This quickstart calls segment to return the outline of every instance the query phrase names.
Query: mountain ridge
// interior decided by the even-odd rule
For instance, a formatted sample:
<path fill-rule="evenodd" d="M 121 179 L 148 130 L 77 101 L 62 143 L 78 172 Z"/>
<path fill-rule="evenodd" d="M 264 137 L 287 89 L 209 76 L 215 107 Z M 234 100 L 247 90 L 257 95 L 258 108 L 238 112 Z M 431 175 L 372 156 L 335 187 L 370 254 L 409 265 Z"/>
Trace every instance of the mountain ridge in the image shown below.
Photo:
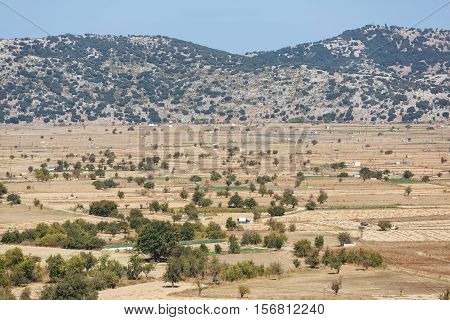
<path fill-rule="evenodd" d="M 367 25 L 331 38 L 270 51 L 251 52 L 241 55 L 210 48 L 190 42 L 162 36 L 65 35 L 34 39 L 18 39 L 0 40 L 0 123 L 42 122 L 51 123 L 84 122 L 102 120 L 114 120 L 132 123 L 151 122 L 212 123 L 281 121 L 286 122 L 319 121 L 349 122 L 353 121 L 380 122 L 447 121 L 449 105 L 450 35 L 449 30 L 421 29 Z"/>

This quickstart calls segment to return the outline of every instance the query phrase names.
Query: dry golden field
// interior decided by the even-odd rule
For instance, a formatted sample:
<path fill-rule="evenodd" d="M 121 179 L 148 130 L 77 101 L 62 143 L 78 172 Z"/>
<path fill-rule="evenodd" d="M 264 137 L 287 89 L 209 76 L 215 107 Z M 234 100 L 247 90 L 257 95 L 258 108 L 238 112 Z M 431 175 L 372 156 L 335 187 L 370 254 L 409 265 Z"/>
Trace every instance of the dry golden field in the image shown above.
<path fill-rule="evenodd" d="M 447 126 L 413 125 L 409 128 L 404 125 L 366 125 L 348 124 L 312 125 L 278 124 L 247 127 L 233 126 L 183 126 L 133 127 L 112 124 L 81 126 L 0 126 L 0 181 L 12 192 L 21 195 L 22 204 L 10 206 L 4 198 L 0 200 L 0 234 L 10 229 L 26 230 L 42 222 L 51 223 L 82 218 L 92 222 L 115 219 L 88 216 L 89 203 L 98 200 L 114 200 L 119 206 L 119 212 L 126 216 L 131 208 L 141 208 L 147 218 L 171 220 L 170 214 L 149 212 L 148 205 L 151 201 L 167 202 L 171 209 L 180 210 L 190 201 L 181 199 L 179 193 L 184 188 L 191 196 L 197 183 L 189 181 L 194 174 L 203 178 L 198 184 L 213 202 L 212 207 L 200 209 L 200 222 L 205 225 L 214 220 L 224 228 L 227 217 L 253 217 L 252 210 L 227 209 L 228 198 L 216 194 L 227 186 L 224 180 L 210 181 L 210 172 L 230 170 L 242 184 L 230 184 L 230 193 L 238 192 L 243 198 L 253 197 L 262 216 L 258 221 L 243 225 L 243 230 L 229 232 L 239 238 L 245 230 L 256 230 L 263 236 L 269 234 L 267 209 L 273 197 L 249 191 L 249 184 L 262 175 L 277 176 L 274 182 L 266 183 L 267 188 L 280 195 L 288 188 L 293 190 L 300 204 L 274 220 L 295 226 L 295 231 L 287 231 L 288 241 L 280 251 L 253 247 L 238 255 L 220 254 L 220 261 L 230 263 L 246 260 L 265 265 L 279 261 L 285 272 L 280 278 L 262 277 L 241 282 L 210 285 L 202 293 L 203 299 L 237 298 L 237 287 L 245 283 L 250 289 L 249 299 L 436 299 L 443 289 L 450 285 L 450 161 L 450 130 Z M 357 247 L 376 249 L 386 258 L 385 269 L 361 270 L 356 266 L 346 265 L 341 270 L 343 287 L 338 296 L 331 292 L 329 283 L 338 276 L 326 266 L 314 271 L 303 266 L 296 270 L 292 263 L 294 242 L 303 239 L 313 240 L 316 235 L 324 235 L 325 245 L 332 248 L 338 247 L 337 234 L 345 230 L 353 236 Z M 137 165 L 143 157 L 158 156 L 169 165 L 166 169 L 158 167 L 151 171 L 129 170 L 107 167 L 106 178 L 112 178 L 119 183 L 117 188 L 96 191 L 88 172 L 83 170 L 78 178 L 72 176 L 67 180 L 57 171 L 58 177 L 46 182 L 38 182 L 28 167 L 39 168 L 43 162 L 50 168 L 57 167 L 57 160 L 65 160 L 71 165 L 82 160 L 82 155 L 95 154 L 94 167 L 101 165 L 102 154 L 108 149 L 116 154 L 115 164 Z M 139 299 L 196 298 L 197 292 L 192 281 L 180 282 L 176 288 L 169 287 L 161 279 L 165 265 L 161 262 L 151 274 L 151 280 L 133 283 L 100 292 L 99 299 Z M 32 246 L 21 243 L 24 252 L 45 258 L 57 252 L 66 257 L 77 254 L 79 250 Z M 362 167 L 378 170 L 390 170 L 386 180 L 364 179 L 355 176 Z M 329 199 L 312 211 L 304 209 L 310 196 L 317 197 L 321 189 L 327 193 Z M 155 189 L 147 190 L 126 178 L 143 176 L 154 175 Z M 398 230 L 380 231 L 376 224 L 381 220 L 388 220 L 398 226 Z M 113 258 L 126 265 L 130 253 L 109 251 Z M 104 239 L 113 244 L 122 243 L 121 236 L 102 235 Z M 296 173 L 304 172 L 305 180 L 295 189 Z M 346 168 L 334 170 L 329 164 L 345 162 Z M 412 179 L 402 179 L 404 170 L 410 170 L 414 175 Z M 37 297 L 42 284 L 33 284 L 33 294 Z M 358 228 L 361 221 L 367 221 L 370 226 L 362 231 Z M 43 205 L 42 209 L 33 206 L 33 199 L 38 199 Z M 1 253 L 15 245 L 0 245 Z M 349 177 L 338 179 L 337 174 L 347 172 Z M 124 198 L 119 200 L 117 192 L 124 191 Z M 429 181 L 423 182 L 422 176 L 429 176 Z M 103 251 L 94 251 L 97 256 L 102 255 Z M 404 193 L 410 187 L 410 195 Z"/>

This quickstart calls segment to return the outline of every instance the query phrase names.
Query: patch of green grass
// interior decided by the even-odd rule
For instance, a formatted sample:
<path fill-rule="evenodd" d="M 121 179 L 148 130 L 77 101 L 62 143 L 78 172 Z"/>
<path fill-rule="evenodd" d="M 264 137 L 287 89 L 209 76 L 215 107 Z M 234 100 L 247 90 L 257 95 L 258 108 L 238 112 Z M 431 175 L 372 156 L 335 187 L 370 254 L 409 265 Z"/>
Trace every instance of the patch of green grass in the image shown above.
<path fill-rule="evenodd" d="M 207 187 L 202 187 L 203 191 L 204 189 L 213 190 L 217 190 L 221 191 L 222 190 L 226 190 L 227 188 L 227 186 L 209 186 Z M 235 190 L 240 190 L 238 191 L 247 190 L 250 188 L 247 186 L 230 186 L 228 187 L 230 191 Z"/>
<path fill-rule="evenodd" d="M 416 184 L 421 183 L 421 181 L 413 179 L 396 178 L 392 178 L 388 180 L 390 181 L 389 182 L 396 184 Z"/>
<path fill-rule="evenodd" d="M 242 253 L 255 253 L 264 252 L 268 250 L 264 248 L 241 248 L 240 251 Z"/>
<path fill-rule="evenodd" d="M 369 209 L 384 209 L 399 208 L 399 205 L 397 204 L 394 204 L 390 205 L 365 205 L 357 206 L 359 205 L 351 206 L 344 206 L 346 205 L 340 206 L 334 206 L 320 207 L 316 210 L 335 210 L 354 209 L 362 209 L 360 210 Z"/>
<path fill-rule="evenodd" d="M 220 243 L 225 242 L 228 240 L 226 239 L 198 239 L 196 240 L 190 240 L 180 241 L 180 244 L 182 245 L 186 245 L 203 244 Z"/>

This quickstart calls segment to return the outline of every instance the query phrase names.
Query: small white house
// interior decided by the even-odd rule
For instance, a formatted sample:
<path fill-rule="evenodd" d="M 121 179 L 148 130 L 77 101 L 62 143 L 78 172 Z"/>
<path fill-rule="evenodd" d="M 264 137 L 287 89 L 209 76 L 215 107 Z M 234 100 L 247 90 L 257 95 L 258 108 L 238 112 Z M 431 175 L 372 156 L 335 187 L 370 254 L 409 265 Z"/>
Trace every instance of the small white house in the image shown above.
<path fill-rule="evenodd" d="M 359 161 L 353 161 L 351 165 L 354 167 L 360 167 L 361 166 L 361 162 Z"/>
<path fill-rule="evenodd" d="M 243 217 L 237 219 L 238 224 L 239 223 L 249 223 L 253 222 L 253 219 L 249 218 L 241 218 Z"/>
<path fill-rule="evenodd" d="M 355 247 L 357 245 L 354 243 L 347 243 L 342 246 L 345 248 Z"/>

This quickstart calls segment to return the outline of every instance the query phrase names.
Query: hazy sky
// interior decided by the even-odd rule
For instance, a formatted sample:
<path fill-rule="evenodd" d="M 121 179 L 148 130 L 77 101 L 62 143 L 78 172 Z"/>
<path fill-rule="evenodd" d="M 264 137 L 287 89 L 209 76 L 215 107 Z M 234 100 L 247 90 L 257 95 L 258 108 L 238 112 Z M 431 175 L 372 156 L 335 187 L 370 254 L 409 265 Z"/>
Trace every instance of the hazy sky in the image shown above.
<path fill-rule="evenodd" d="M 337 1 L 315 0 L 306 1 L 296 0 L 239 0 L 163 0 L 157 1 L 145 0 L 0 0 L 0 38 L 43 37 L 46 33 L 6 7 L 4 2 L 25 17 L 53 35 L 68 33 L 79 34 L 89 33 L 106 34 L 165 35 L 236 53 L 241 53 L 258 50 L 269 50 L 311 41 L 319 40 L 340 34 L 344 30 L 356 28 L 369 24 L 384 24 L 410 27 L 425 18 L 417 27 L 424 27 L 450 29 L 450 1 L 444 0 L 365 0 L 341 0 Z M 427 18 L 434 11 L 447 3 L 447 5 Z"/>

